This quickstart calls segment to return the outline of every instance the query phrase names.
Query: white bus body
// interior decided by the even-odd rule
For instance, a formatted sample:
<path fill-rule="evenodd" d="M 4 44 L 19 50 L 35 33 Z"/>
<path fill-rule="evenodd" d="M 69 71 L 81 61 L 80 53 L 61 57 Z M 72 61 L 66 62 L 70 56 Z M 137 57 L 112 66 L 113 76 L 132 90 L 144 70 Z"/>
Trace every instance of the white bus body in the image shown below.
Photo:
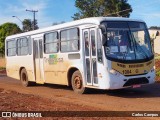
<path fill-rule="evenodd" d="M 155 76 L 154 63 L 154 57 L 150 45 L 147 29 L 143 27 L 146 25 L 143 21 L 126 18 L 102 17 L 97 17 L 95 18 L 88 18 L 41 29 L 24 33 L 8 36 L 5 41 L 6 64 L 7 75 L 13 78 L 20 79 L 25 87 L 26 86 L 33 82 L 41 84 L 47 83 L 56 84 L 67 85 L 71 85 L 76 92 L 81 93 L 85 92 L 85 88 L 108 89 L 118 89 L 128 87 L 132 87 L 136 85 L 149 84 L 154 83 Z M 130 44 L 124 45 L 120 45 L 119 41 L 123 41 L 121 40 L 125 40 Z M 114 45 L 110 44 L 110 38 L 112 42 L 117 43 Z M 122 38 L 122 37 L 126 35 L 126 38 Z M 138 46 L 136 42 L 136 41 L 138 40 Z M 115 42 L 117 39 L 118 43 Z"/>

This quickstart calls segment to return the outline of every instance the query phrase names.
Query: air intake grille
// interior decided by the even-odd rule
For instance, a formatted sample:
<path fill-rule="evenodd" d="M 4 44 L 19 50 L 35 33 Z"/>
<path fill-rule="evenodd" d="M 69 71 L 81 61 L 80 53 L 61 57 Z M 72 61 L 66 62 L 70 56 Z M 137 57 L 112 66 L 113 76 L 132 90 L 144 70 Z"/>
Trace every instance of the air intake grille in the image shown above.
<path fill-rule="evenodd" d="M 136 78 L 130 79 L 123 85 L 123 87 L 130 86 L 138 84 L 145 84 L 149 83 L 148 79 L 144 77 L 140 78 Z"/>

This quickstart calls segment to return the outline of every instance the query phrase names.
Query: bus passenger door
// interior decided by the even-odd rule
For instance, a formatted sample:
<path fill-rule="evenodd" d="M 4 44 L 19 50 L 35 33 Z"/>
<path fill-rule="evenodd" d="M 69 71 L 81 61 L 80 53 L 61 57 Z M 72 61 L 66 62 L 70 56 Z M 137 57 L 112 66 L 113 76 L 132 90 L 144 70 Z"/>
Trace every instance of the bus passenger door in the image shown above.
<path fill-rule="evenodd" d="M 85 46 L 84 49 L 85 53 L 84 51 L 85 59 L 85 65 L 84 70 L 86 70 L 85 73 L 86 75 L 87 85 L 98 86 L 97 68 L 97 60 L 96 45 L 97 47 L 96 42 L 96 37 L 97 39 L 96 33 L 96 29 L 94 28 L 90 29 L 87 29 L 83 30 L 83 37 Z"/>
<path fill-rule="evenodd" d="M 42 39 L 44 38 L 39 37 L 41 38 L 34 38 L 33 41 L 33 46 L 34 50 L 33 48 L 34 52 L 34 67 L 35 71 L 34 69 L 35 73 L 35 77 L 36 83 L 38 83 L 43 84 L 44 82 L 44 68 L 43 63 L 44 65 L 43 60 L 43 43 Z"/>

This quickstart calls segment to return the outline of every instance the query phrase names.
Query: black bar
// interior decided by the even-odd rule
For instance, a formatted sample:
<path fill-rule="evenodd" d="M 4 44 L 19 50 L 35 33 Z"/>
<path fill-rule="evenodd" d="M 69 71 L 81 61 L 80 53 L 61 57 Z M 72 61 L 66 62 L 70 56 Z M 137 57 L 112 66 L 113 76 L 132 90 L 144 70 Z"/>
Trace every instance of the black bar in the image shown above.
<path fill-rule="evenodd" d="M 0 111 L 0 117 L 30 117 L 160 117 L 160 111 Z"/>

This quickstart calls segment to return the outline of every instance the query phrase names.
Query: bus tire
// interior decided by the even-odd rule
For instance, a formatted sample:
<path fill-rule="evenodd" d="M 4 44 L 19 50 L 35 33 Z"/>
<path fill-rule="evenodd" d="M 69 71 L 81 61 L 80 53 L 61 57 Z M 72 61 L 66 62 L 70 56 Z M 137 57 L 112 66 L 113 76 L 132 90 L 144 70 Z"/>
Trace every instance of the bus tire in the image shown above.
<path fill-rule="evenodd" d="M 78 70 L 74 72 L 72 76 L 71 82 L 72 84 L 72 88 L 74 91 L 75 92 L 79 94 L 84 94 L 86 92 L 86 88 L 84 87 L 82 78 L 81 74 L 79 70 Z"/>
<path fill-rule="evenodd" d="M 22 84 L 22 86 L 27 87 L 31 85 L 31 83 L 28 79 L 28 76 L 25 68 L 24 67 L 21 71 L 20 78 L 20 80 Z"/>

